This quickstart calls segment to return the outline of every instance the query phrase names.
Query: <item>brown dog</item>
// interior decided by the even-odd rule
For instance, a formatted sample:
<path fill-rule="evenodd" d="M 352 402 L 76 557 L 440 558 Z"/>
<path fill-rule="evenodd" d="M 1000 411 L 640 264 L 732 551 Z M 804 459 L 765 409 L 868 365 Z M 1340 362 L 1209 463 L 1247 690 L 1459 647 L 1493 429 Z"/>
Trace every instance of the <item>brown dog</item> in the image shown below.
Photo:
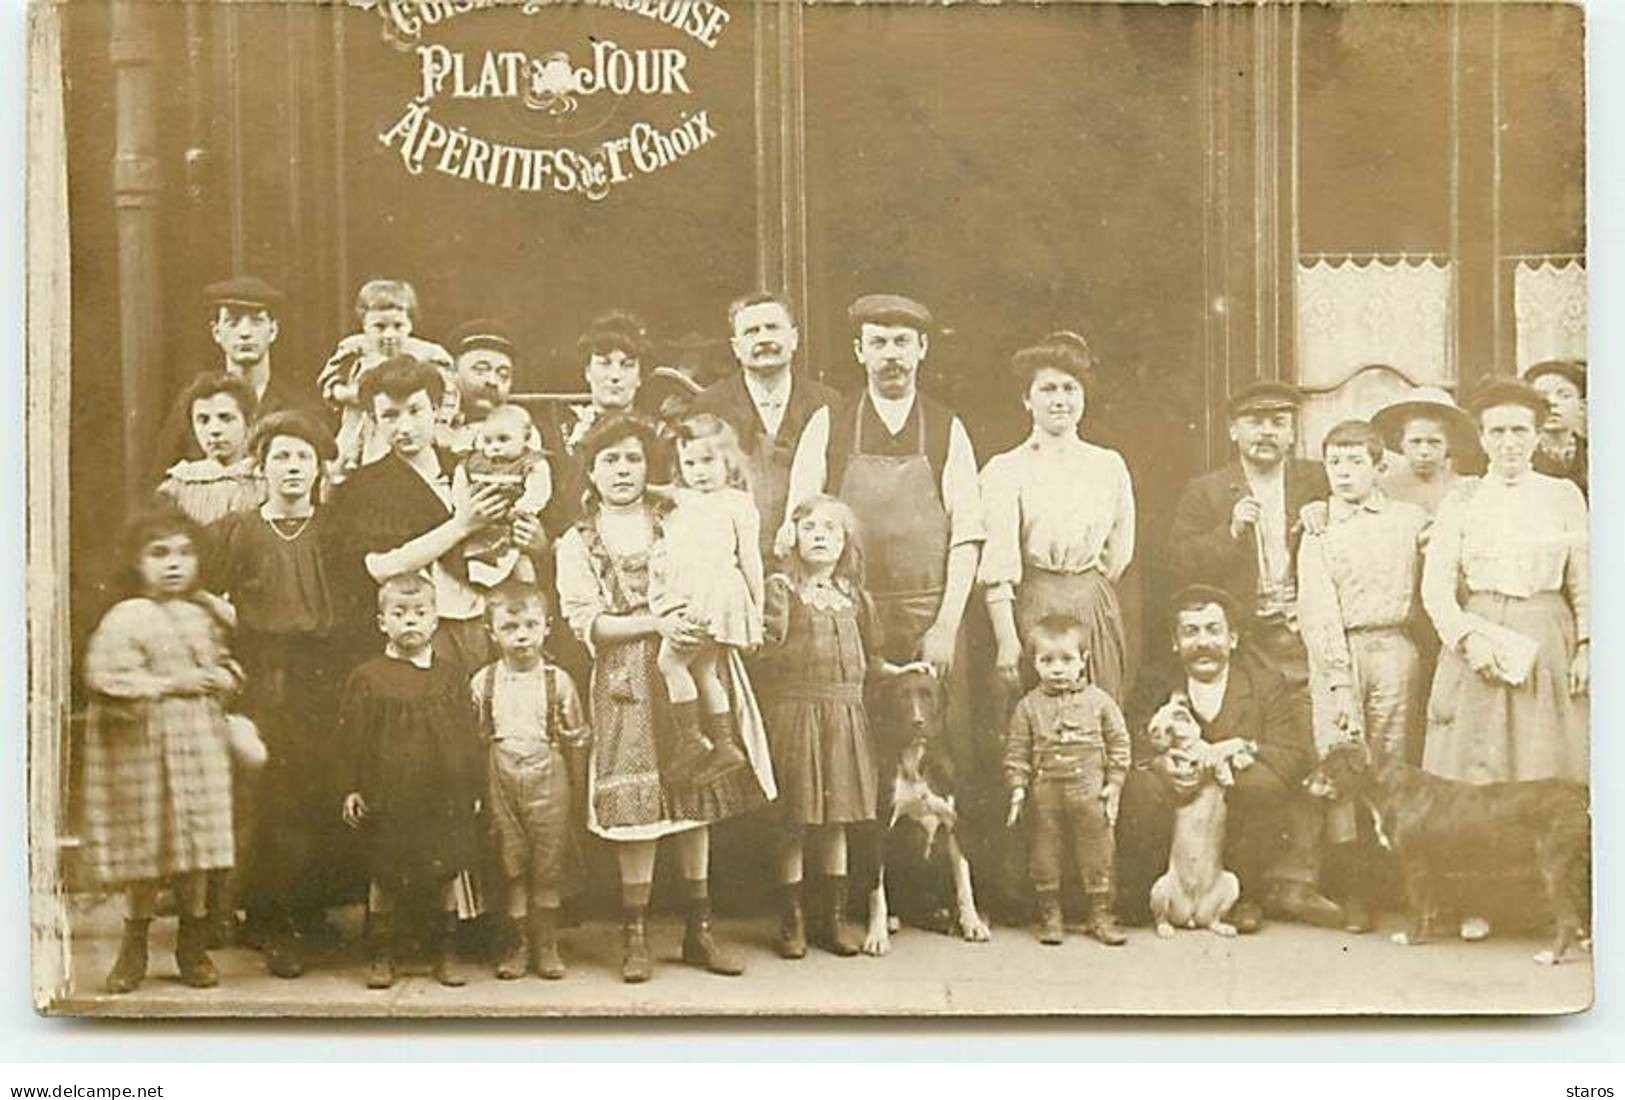
<path fill-rule="evenodd" d="M 1179 801 L 1175 811 L 1168 870 L 1151 886 L 1150 905 L 1159 937 L 1173 937 L 1176 927 L 1204 928 L 1224 937 L 1236 936 L 1238 930 L 1223 919 L 1241 896 L 1238 876 L 1222 867 L 1226 819 L 1225 788 L 1213 770 L 1192 748 L 1201 745 L 1200 729 L 1183 696 L 1175 695 L 1153 715 L 1148 726 L 1149 741 L 1160 751 L 1156 766 L 1173 788 Z"/>
<path fill-rule="evenodd" d="M 890 932 L 897 928 L 887 897 L 887 870 L 913 884 L 923 882 L 927 894 L 952 894 L 952 919 L 963 938 L 976 943 L 990 940 L 990 930 L 976 909 L 970 867 L 955 833 L 958 821 L 953 784 L 953 769 L 944 738 L 945 689 L 928 665 L 917 662 L 884 673 L 873 692 L 872 703 L 884 832 L 877 857 L 877 873 L 870 897 L 869 922 L 862 950 L 868 955 L 883 955 L 890 950 Z M 909 866 L 892 865 L 905 860 Z M 939 882 L 945 873 L 948 883 Z"/>
<path fill-rule="evenodd" d="M 1552 945 L 1534 956 L 1536 963 L 1557 964 L 1574 944 L 1589 945 L 1584 919 L 1589 861 L 1589 798 L 1584 784 L 1556 779 L 1473 785 L 1432 776 L 1394 757 L 1372 752 L 1364 742 L 1352 742 L 1333 748 L 1304 782 L 1313 794 L 1352 798 L 1369 809 L 1379 843 L 1394 853 L 1402 869 L 1409 911 L 1407 928 L 1391 937 L 1401 946 L 1425 942 L 1435 923 L 1438 881 L 1447 876 L 1533 868 L 1542 878 L 1554 930 Z"/>

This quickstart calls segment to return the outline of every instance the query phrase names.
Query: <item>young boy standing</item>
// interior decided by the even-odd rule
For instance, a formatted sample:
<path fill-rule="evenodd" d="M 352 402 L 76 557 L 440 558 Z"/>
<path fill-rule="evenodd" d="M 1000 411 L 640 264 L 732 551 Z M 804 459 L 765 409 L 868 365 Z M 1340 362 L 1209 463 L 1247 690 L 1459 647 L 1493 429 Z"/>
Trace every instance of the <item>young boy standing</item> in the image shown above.
<path fill-rule="evenodd" d="M 1305 534 L 1298 560 L 1299 622 L 1308 655 L 1318 746 L 1323 753 L 1333 730 L 1364 736 L 1373 749 L 1404 759 L 1408 734 L 1422 690 L 1419 653 L 1407 629 L 1418 608 L 1422 534 L 1430 519 L 1421 507 L 1387 497 L 1377 485 L 1384 452 L 1383 440 L 1369 422 L 1353 420 L 1334 425 L 1323 444 L 1323 459 L 1331 490 L 1325 531 Z M 1334 814 L 1328 824 L 1330 842 L 1353 842 L 1353 815 L 1345 809 Z M 1368 931 L 1371 917 L 1364 898 L 1355 897 L 1345 907 L 1349 931 Z"/>
<path fill-rule="evenodd" d="M 1113 825 L 1131 757 L 1130 741 L 1122 714 L 1111 698 L 1087 679 L 1086 631 L 1082 623 L 1070 616 L 1054 615 L 1040 619 L 1028 638 L 1040 684 L 1018 702 L 1012 715 L 1004 760 L 1009 799 L 1007 825 L 1014 825 L 1030 800 L 1035 812 L 1029 867 L 1038 901 L 1037 937 L 1042 944 L 1057 945 L 1063 942 L 1060 890 L 1064 841 L 1071 840 L 1089 903 L 1088 932 L 1101 943 L 1116 946 L 1127 942 L 1112 914 Z"/>
<path fill-rule="evenodd" d="M 363 832 L 369 878 L 368 917 L 369 956 L 368 988 L 392 987 L 404 934 L 436 923 L 434 975 L 443 985 L 460 986 L 467 980 L 454 969 L 453 949 L 457 922 L 454 883 L 473 864 L 477 853 L 475 823 L 483 783 L 472 707 L 461 666 L 436 656 L 430 642 L 437 620 L 434 584 L 416 573 L 387 577 L 378 591 L 378 624 L 387 641 L 385 652 L 358 667 L 347 682 L 340 708 L 339 734 L 355 760 L 354 781 L 342 807 L 345 823 Z M 397 920 L 397 909 L 405 909 L 408 920 Z"/>
<path fill-rule="evenodd" d="M 521 978 L 529 971 L 552 981 L 566 976 L 557 941 L 559 911 L 569 838 L 571 797 L 569 770 L 563 749 L 584 742 L 588 729 L 572 678 L 544 659 L 542 649 L 548 626 L 545 600 L 536 588 L 511 581 L 488 594 L 486 602 L 487 623 L 501 657 L 475 674 L 470 685 L 482 735 L 488 746 L 488 784 L 493 828 L 507 885 L 508 912 L 516 927 L 512 947 L 495 967 L 498 979 Z"/>

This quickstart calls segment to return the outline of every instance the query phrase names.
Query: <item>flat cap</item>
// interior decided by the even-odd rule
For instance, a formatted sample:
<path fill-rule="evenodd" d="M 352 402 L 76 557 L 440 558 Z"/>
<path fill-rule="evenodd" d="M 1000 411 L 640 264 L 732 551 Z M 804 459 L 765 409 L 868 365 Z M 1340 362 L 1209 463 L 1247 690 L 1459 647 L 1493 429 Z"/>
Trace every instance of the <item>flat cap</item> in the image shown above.
<path fill-rule="evenodd" d="M 1169 606 L 1173 608 L 1177 617 L 1178 611 L 1183 608 L 1192 608 L 1215 604 L 1222 608 L 1231 627 L 1239 629 L 1241 625 L 1239 605 L 1231 593 L 1224 589 L 1216 586 L 1198 583 L 1184 586 L 1172 595 Z"/>
<path fill-rule="evenodd" d="M 1534 413 L 1537 424 L 1547 415 L 1549 408 L 1547 399 L 1525 381 L 1509 378 L 1496 378 L 1488 381 L 1479 387 L 1467 400 L 1467 408 L 1477 417 L 1490 408 L 1511 405 L 1518 405 L 1528 408 Z"/>
<path fill-rule="evenodd" d="M 495 349 L 511 355 L 515 352 L 515 346 L 508 328 L 496 319 L 478 318 L 465 323 L 453 331 L 449 338 L 450 350 L 453 356 L 481 348 Z"/>
<path fill-rule="evenodd" d="M 242 275 L 211 284 L 205 288 L 205 295 L 210 306 L 232 305 L 264 309 L 274 313 L 285 302 L 283 293 L 260 279 L 250 275 Z"/>
<path fill-rule="evenodd" d="M 1549 360 L 1532 365 L 1523 376 L 1523 380 L 1532 385 L 1540 376 L 1557 375 L 1566 379 L 1577 388 L 1581 396 L 1585 396 L 1587 388 L 1586 379 L 1586 362 L 1578 360 Z"/>
<path fill-rule="evenodd" d="M 1290 383 L 1274 380 L 1262 380 L 1249 385 L 1231 395 L 1227 403 L 1227 415 L 1232 418 L 1248 413 L 1297 410 L 1302 404 L 1303 396 L 1300 390 Z"/>
<path fill-rule="evenodd" d="M 859 298 L 848 308 L 848 317 L 851 324 L 858 327 L 865 323 L 909 326 L 923 332 L 933 327 L 933 317 L 925 305 L 906 297 L 893 294 L 869 294 Z"/>

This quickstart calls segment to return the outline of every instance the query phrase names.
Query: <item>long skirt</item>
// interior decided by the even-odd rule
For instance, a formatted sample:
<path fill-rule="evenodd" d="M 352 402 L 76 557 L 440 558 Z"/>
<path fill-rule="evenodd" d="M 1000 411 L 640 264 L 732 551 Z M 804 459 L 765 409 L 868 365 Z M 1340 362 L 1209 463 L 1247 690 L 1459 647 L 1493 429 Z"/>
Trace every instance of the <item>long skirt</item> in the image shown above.
<path fill-rule="evenodd" d="M 1531 672 L 1524 683 L 1515 687 L 1477 675 L 1457 650 L 1446 648 L 1440 654 L 1429 702 L 1423 768 L 1444 778 L 1474 783 L 1557 778 L 1588 781 L 1588 696 L 1570 696 L 1567 679 L 1576 644 L 1574 617 L 1564 597 L 1550 591 L 1522 599 L 1491 593 L 1471 593 L 1464 610 L 1535 640 L 1539 645 Z"/>
<path fill-rule="evenodd" d="M 234 856 L 230 765 L 218 702 L 206 697 L 164 697 L 150 701 L 125 704 L 97 702 L 92 705 L 87 726 L 85 781 L 88 866 L 99 882 L 112 886 L 189 872 L 231 868 Z"/>
<path fill-rule="evenodd" d="M 1025 641 L 1038 621 L 1046 616 L 1062 614 L 1077 618 L 1084 626 L 1091 680 L 1122 707 L 1126 688 L 1126 645 L 1123 619 L 1114 586 L 1098 571 L 1075 574 L 1055 573 L 1027 566 L 1016 594 L 1015 614 L 1019 633 Z"/>

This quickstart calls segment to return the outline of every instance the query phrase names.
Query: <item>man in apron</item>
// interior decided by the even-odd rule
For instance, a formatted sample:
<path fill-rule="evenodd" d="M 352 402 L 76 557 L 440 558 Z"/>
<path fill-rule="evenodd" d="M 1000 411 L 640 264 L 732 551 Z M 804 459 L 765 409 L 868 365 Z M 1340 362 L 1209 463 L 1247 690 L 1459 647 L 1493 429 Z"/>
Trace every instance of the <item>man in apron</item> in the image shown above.
<path fill-rule="evenodd" d="M 916 374 L 929 349 L 930 312 L 923 305 L 898 295 L 879 294 L 860 297 L 848 310 L 856 357 L 867 374 L 867 386 L 811 414 L 796 446 L 778 547 L 782 552 L 794 542 L 789 518 L 798 502 L 818 492 L 833 494 L 852 508 L 858 518 L 880 652 L 890 662 L 926 661 L 947 686 L 947 753 L 956 773 L 964 839 L 973 861 L 985 830 L 979 829 L 978 777 L 989 777 L 995 789 L 999 782 L 996 741 L 979 745 L 968 730 L 969 702 L 961 621 L 977 568 L 984 535 L 975 454 L 958 415 L 918 391 Z M 889 818 L 891 790 L 882 790 L 881 821 Z M 981 767 L 990 751 L 992 763 Z"/>

